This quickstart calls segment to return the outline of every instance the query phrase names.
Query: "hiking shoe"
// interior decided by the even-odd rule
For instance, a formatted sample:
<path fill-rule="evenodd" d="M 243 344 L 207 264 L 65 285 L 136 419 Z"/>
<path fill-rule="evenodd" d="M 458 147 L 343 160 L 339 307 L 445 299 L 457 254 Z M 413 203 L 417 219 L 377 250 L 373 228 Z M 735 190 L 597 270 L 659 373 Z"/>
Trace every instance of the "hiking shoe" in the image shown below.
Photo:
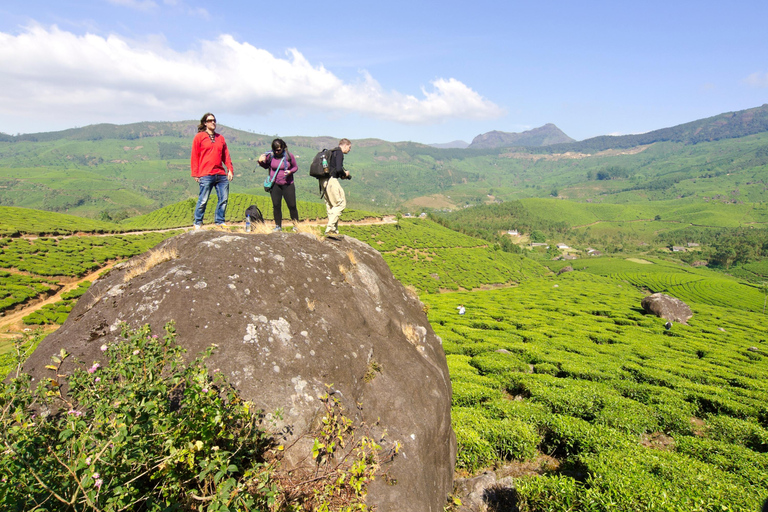
<path fill-rule="evenodd" d="M 223 228 L 227 228 L 228 226 L 224 223 L 219 223 L 215 225 L 217 226 L 215 227 Z"/>
<path fill-rule="evenodd" d="M 281 232 L 282 230 L 283 229 L 279 226 L 277 226 L 271 231 L 276 232 Z"/>
<path fill-rule="evenodd" d="M 202 224 L 193 224 L 193 226 L 195 230 L 199 230 L 202 229 Z"/>

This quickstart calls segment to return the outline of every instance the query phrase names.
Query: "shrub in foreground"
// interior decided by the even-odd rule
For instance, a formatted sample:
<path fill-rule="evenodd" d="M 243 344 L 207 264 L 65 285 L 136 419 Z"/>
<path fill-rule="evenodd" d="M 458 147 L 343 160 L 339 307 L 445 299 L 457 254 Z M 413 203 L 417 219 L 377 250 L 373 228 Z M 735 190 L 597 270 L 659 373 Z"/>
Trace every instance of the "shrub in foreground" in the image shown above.
<path fill-rule="evenodd" d="M 68 356 L 63 350 L 48 368 L 52 374 L 32 392 L 28 375 L 19 374 L 0 389 L 0 434 L 3 450 L 0 456 L 0 504 L 10 509 L 107 510 L 163 510 L 172 505 L 188 509 L 213 510 L 266 508 L 275 498 L 277 488 L 270 481 L 270 465 L 263 459 L 271 441 L 260 425 L 259 419 L 217 372 L 211 376 L 203 363 L 212 350 L 187 365 L 182 360 L 182 349 L 175 343 L 173 326 L 169 323 L 165 337 L 151 336 L 148 327 L 124 334 L 125 340 L 102 348 L 105 358 L 86 369 L 78 368 L 69 376 L 61 374 L 61 364 Z"/>
<path fill-rule="evenodd" d="M 163 339 L 151 334 L 149 327 L 123 332 L 123 341 L 101 347 L 105 359 L 74 370 L 71 375 L 62 374 L 62 364 L 69 356 L 63 349 L 48 367 L 52 374 L 32 391 L 30 377 L 17 371 L 8 383 L 0 383 L 0 510 L 117 510 L 282 511 L 312 510 L 345 512 L 369 510 L 365 502 L 368 483 L 376 477 L 387 478 L 379 459 L 380 448 L 364 422 L 357 424 L 345 416 L 340 404 L 327 395 L 320 398 L 327 408 L 320 427 L 306 436 L 315 436 L 312 456 L 305 465 L 289 470 L 281 468 L 282 446 L 276 446 L 262 419 L 266 417 L 242 399 L 217 370 L 210 374 L 204 363 L 213 351 L 212 347 L 188 364 L 183 361 L 183 349 L 176 344 L 173 324 L 168 324 Z M 386 464 L 398 454 L 399 443 L 390 443 Z"/>

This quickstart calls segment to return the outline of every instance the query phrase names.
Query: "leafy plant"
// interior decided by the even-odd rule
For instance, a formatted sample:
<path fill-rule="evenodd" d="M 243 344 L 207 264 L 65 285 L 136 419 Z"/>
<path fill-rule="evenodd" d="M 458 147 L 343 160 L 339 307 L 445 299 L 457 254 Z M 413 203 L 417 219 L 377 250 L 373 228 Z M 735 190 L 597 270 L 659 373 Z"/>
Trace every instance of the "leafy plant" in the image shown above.
<path fill-rule="evenodd" d="M 71 356 L 62 350 L 48 367 L 52 374 L 32 392 L 29 377 L 17 371 L 11 382 L 0 387 L 0 504 L 9 509 L 104 510 L 166 510 L 172 506 L 200 510 L 264 509 L 274 502 L 278 490 L 271 477 L 272 465 L 265 460 L 272 444 L 258 413 L 242 400 L 217 371 L 210 375 L 204 364 L 213 347 L 187 365 L 182 360 L 182 349 L 176 344 L 173 324 L 168 324 L 163 339 L 151 334 L 148 326 L 134 331 L 123 330 L 124 340 L 102 347 L 105 359 L 86 368 L 78 367 L 69 375 L 61 373 L 62 363 Z"/>

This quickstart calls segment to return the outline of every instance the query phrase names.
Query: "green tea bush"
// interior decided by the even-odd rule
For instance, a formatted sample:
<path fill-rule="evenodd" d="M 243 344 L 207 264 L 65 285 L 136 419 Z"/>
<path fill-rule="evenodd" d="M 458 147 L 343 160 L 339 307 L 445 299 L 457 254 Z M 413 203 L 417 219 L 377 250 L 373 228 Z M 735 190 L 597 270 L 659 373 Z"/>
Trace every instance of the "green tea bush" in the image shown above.
<path fill-rule="evenodd" d="M 456 435 L 457 445 L 457 452 L 456 467 L 470 472 L 474 472 L 481 468 L 492 465 L 496 459 L 496 454 L 490 442 L 482 438 L 480 434 L 470 427 L 465 427 L 457 424 L 452 426 Z"/>
<path fill-rule="evenodd" d="M 747 448 L 726 442 L 705 438 L 689 436 L 681 436 L 675 439 L 675 450 L 679 453 L 684 454 L 701 461 L 710 464 L 727 473 L 734 473 L 739 475 L 751 484 L 768 489 L 768 453 L 757 453 Z"/>
<path fill-rule="evenodd" d="M 513 354 L 492 352 L 485 352 L 472 358 L 470 364 L 479 370 L 483 375 L 488 374 L 501 374 L 509 372 L 519 372 L 526 373 L 530 372 L 530 368 L 528 364 L 517 357 Z"/>
<path fill-rule="evenodd" d="M 757 510 L 765 490 L 750 485 L 737 475 L 727 473 L 710 464 L 704 463 L 683 454 L 639 447 L 626 450 L 604 450 L 582 454 L 578 459 L 589 476 L 585 482 L 586 492 L 581 495 L 579 510 L 653 511 L 670 510 L 708 511 L 715 510 Z"/>
<path fill-rule="evenodd" d="M 453 406 L 470 406 L 496 399 L 501 398 L 502 394 L 500 390 L 490 388 L 481 384 L 469 381 L 459 381 L 458 385 L 453 386 L 452 402 Z"/>
<path fill-rule="evenodd" d="M 612 449 L 627 449 L 636 445 L 635 437 L 607 426 L 594 424 L 582 419 L 564 415 L 554 414 L 549 419 L 545 427 L 544 444 L 547 451 L 565 457 L 591 452 L 599 452 Z"/>
<path fill-rule="evenodd" d="M 652 412 L 652 409 L 635 401 L 620 397 L 609 397 L 604 403 L 602 408 L 596 415 L 594 419 L 595 424 L 607 425 L 620 431 L 631 433 L 639 434 L 656 431 L 659 427 L 658 421 Z"/>
<path fill-rule="evenodd" d="M 504 419 L 493 419 L 483 414 L 475 408 L 455 407 L 452 411 L 452 422 L 454 427 L 465 431 L 472 430 L 491 446 L 495 460 L 523 460 L 532 458 L 536 455 L 541 439 L 534 427 L 516 418 Z"/>
<path fill-rule="evenodd" d="M 517 507 L 520 512 L 557 512 L 583 510 L 600 510 L 592 508 L 582 508 L 582 498 L 585 493 L 583 486 L 572 477 L 554 474 L 545 478 L 539 477 L 524 476 L 516 480 L 517 500 Z"/>
<path fill-rule="evenodd" d="M 559 368 L 553 364 L 544 362 L 546 363 L 539 363 L 533 365 L 533 372 L 537 374 L 544 374 L 548 375 L 555 376 L 560 372 Z"/>
<path fill-rule="evenodd" d="M 263 461 L 271 442 L 258 417 L 217 372 L 210 375 L 203 362 L 212 350 L 184 365 L 181 348 L 176 343 L 172 325 L 162 339 L 152 335 L 147 327 L 124 333 L 125 340 L 104 347 L 103 365 L 95 361 L 89 369 L 78 368 L 70 375 L 60 375 L 61 362 L 68 356 L 63 350 L 50 367 L 52 376 L 32 392 L 29 377 L 18 373 L 9 383 L 0 385 L 0 438 L 4 449 L 0 454 L 0 502 L 8 509 L 168 510 L 168 506 L 210 510 L 265 509 L 275 496 L 276 488 L 270 481 L 270 466 Z"/>
<path fill-rule="evenodd" d="M 757 452 L 768 452 L 768 430 L 757 424 L 749 421 L 721 415 L 708 418 L 706 422 L 707 426 L 706 431 L 708 436 L 714 440 L 727 442 L 728 443 L 746 447 Z"/>
<path fill-rule="evenodd" d="M 757 447 L 768 421 L 768 370 L 761 349 L 768 323 L 764 315 L 745 310 L 693 302 L 694 317 L 685 325 L 677 324 L 665 331 L 662 319 L 639 312 L 643 293 L 614 278 L 579 271 L 521 281 L 516 287 L 485 291 L 449 293 L 421 296 L 429 307 L 428 315 L 437 334 L 445 339 L 454 394 L 461 398 L 453 407 L 462 411 L 460 430 L 471 455 L 463 459 L 463 467 L 478 469 L 505 464 L 503 458 L 495 452 L 493 437 L 476 423 L 482 421 L 516 419 L 530 426 L 543 439 L 538 449 L 559 459 L 560 466 L 539 477 L 515 481 L 520 510 L 650 510 L 657 511 L 708 510 L 756 511 L 760 497 L 768 496 L 768 490 L 759 476 L 763 453 L 744 447 L 748 442 Z M 705 437 L 696 451 L 672 452 L 680 440 L 714 435 L 708 424 L 720 416 L 732 418 L 718 425 L 720 441 Z M 533 373 L 523 372 L 506 360 L 511 356 L 533 367 Z M 705 450 L 726 449 L 724 460 Z M 456 304 L 466 305 L 466 315 L 455 314 Z M 503 395 L 490 398 L 499 389 Z"/>
<path fill-rule="evenodd" d="M 504 398 L 487 402 L 483 405 L 485 413 L 488 417 L 499 419 L 518 419 L 528 423 L 538 428 L 546 423 L 551 414 L 551 410 L 544 405 L 522 400 L 511 400 Z"/>

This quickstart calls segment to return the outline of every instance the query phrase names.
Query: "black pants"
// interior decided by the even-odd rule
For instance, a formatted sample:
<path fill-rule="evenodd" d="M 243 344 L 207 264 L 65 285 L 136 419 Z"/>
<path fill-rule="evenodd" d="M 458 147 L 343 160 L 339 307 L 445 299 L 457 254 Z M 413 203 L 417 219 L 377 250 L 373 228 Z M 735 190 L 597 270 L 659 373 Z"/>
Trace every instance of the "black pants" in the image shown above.
<path fill-rule="evenodd" d="M 295 187 L 293 183 L 286 185 L 281 185 L 275 184 L 271 190 L 271 195 L 273 207 L 273 215 L 276 226 L 281 227 L 282 223 L 282 208 L 281 206 L 282 200 L 284 197 L 290 213 L 291 220 L 298 222 L 299 220 L 298 211 L 296 205 L 296 200 Z"/>

